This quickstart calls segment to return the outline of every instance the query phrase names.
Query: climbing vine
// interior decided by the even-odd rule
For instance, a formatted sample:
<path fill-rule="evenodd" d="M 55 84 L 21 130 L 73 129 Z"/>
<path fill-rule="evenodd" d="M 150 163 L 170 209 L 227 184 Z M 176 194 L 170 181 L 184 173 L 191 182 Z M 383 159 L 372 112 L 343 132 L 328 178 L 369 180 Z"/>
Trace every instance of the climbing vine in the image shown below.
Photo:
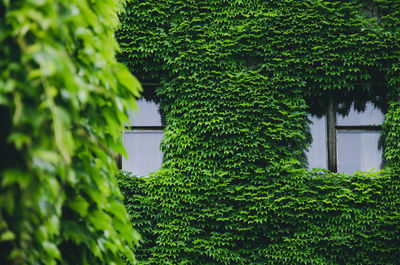
<path fill-rule="evenodd" d="M 139 237 L 129 224 L 128 218 L 115 177 L 117 171 L 112 152 L 124 152 L 121 142 L 121 133 L 123 122 L 127 121 L 126 112 L 135 108 L 135 96 L 139 96 L 140 85 L 125 66 L 116 61 L 115 56 L 118 44 L 113 35 L 117 22 L 117 1 L 53 1 L 44 0 L 40 1 L 0 1 L 0 8 L 0 228 L 0 264 L 125 264 L 125 259 L 134 262 L 133 246 Z"/>
<path fill-rule="evenodd" d="M 149 178 L 137 179 L 127 174 L 120 174 L 120 184 L 125 193 L 133 225 L 143 234 L 144 242 L 136 253 L 143 264 L 396 264 L 400 257 L 399 191 L 400 151 L 399 114 L 400 72 L 400 2 L 393 0 L 368 1 L 364 0 L 340 1 L 295 0 L 277 1 L 185 1 L 181 0 L 141 1 L 130 0 L 121 16 L 122 25 L 116 34 L 122 48 L 119 60 L 124 63 L 142 80 L 153 79 L 162 80 L 157 92 L 145 91 L 145 98 L 159 101 L 165 120 L 164 138 L 161 145 L 164 155 L 163 167 Z M 383 127 L 386 165 L 384 170 L 376 173 L 359 172 L 349 175 L 332 173 L 325 170 L 308 171 L 305 153 L 311 141 L 307 114 L 323 115 L 328 94 L 333 94 L 340 105 L 339 113 L 348 112 L 352 102 L 361 110 L 369 99 L 387 113 Z"/>

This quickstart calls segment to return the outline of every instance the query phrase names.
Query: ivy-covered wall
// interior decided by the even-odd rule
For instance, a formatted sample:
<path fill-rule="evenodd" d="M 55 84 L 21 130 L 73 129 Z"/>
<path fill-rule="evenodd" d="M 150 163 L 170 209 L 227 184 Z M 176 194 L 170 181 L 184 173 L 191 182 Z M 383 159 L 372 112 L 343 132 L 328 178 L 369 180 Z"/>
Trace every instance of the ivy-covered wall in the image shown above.
<path fill-rule="evenodd" d="M 144 240 L 137 254 L 142 263 L 155 264 L 397 264 L 400 259 L 400 199 L 399 195 L 400 151 L 400 2 L 396 0 L 375 0 L 328 1 L 306 0 L 266 1 L 231 1 L 131 0 L 121 17 L 122 26 L 116 34 L 123 51 L 119 58 L 141 79 L 161 79 L 161 85 L 154 94 L 145 90 L 145 98 L 159 100 L 165 119 L 165 132 L 161 147 L 164 153 L 164 165 L 151 177 L 138 179 L 122 173 L 120 180 L 134 227 L 142 233 Z M 385 138 L 385 169 L 378 173 L 337 174 L 324 171 L 308 171 L 304 153 L 310 141 L 307 113 L 323 115 L 328 94 L 333 94 L 341 113 L 346 113 L 352 101 L 361 109 L 367 100 L 371 100 L 387 113 L 383 128 Z"/>

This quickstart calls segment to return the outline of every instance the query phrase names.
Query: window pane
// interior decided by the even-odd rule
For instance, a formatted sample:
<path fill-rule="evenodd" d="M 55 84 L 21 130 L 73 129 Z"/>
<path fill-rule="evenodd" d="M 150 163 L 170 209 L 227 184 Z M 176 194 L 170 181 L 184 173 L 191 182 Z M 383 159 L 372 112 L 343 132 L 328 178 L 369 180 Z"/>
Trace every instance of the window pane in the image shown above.
<path fill-rule="evenodd" d="M 137 104 L 140 111 L 140 113 L 139 113 L 135 111 L 132 116 L 130 113 L 129 115 L 130 126 L 161 126 L 161 117 L 158 110 L 159 106 L 153 102 L 147 101 L 143 99 L 137 101 Z"/>
<path fill-rule="evenodd" d="M 318 118 L 314 116 L 309 115 L 308 118 L 313 122 L 310 124 L 310 128 L 312 137 L 312 141 L 311 146 L 306 154 L 308 163 L 310 168 L 327 168 L 327 157 L 326 122 L 326 117 Z"/>
<path fill-rule="evenodd" d="M 377 170 L 381 169 L 382 155 L 382 151 L 378 149 L 378 141 L 381 135 L 379 131 L 338 131 L 337 134 L 338 156 L 338 173 L 352 173 L 358 170 L 367 171 L 371 168 Z"/>
<path fill-rule="evenodd" d="M 152 172 L 153 172 L 160 168 L 162 163 L 163 155 L 160 149 L 160 143 L 163 136 L 163 132 L 154 130 L 150 131 L 140 130 L 135 131 L 123 132 L 123 143 L 126 149 L 128 156 L 128 161 L 123 157 L 122 164 L 122 169 L 131 172 L 136 175 L 141 176 L 145 176 Z"/>
<path fill-rule="evenodd" d="M 374 106 L 371 102 L 367 102 L 366 107 L 364 112 L 359 112 L 354 109 L 354 105 L 353 104 L 351 108 L 348 116 L 343 117 L 342 115 L 338 114 L 337 115 L 337 125 L 356 125 L 354 126 L 361 125 L 380 125 L 383 123 L 384 119 L 384 115 L 380 109 L 374 107 Z"/>

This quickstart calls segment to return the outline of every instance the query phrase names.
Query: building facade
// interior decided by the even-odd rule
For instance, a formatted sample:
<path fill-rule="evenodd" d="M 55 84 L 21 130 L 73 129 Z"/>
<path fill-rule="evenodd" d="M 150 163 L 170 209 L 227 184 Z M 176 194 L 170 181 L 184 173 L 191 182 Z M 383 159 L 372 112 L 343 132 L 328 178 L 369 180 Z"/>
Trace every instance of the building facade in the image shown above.
<path fill-rule="evenodd" d="M 165 1 L 130 1 L 121 17 L 122 25 L 117 34 L 123 51 L 120 58 L 142 81 L 157 80 L 160 84 L 157 88 L 145 90 L 144 98 L 160 104 L 163 135 L 161 146 L 163 157 L 162 167 L 148 178 L 134 179 L 133 208 L 133 223 L 144 235 L 145 243 L 138 253 L 140 259 L 156 264 L 396 264 L 400 254 L 398 174 L 400 166 L 399 72 L 400 68 L 399 5 L 398 1 L 296 1 Z"/>

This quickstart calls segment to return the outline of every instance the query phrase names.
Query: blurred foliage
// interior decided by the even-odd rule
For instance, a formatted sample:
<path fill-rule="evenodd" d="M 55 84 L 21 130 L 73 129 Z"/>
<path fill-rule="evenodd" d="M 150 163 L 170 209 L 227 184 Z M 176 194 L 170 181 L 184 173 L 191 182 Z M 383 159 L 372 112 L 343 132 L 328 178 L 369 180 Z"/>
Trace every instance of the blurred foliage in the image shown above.
<path fill-rule="evenodd" d="M 133 224 L 143 235 L 144 243 L 137 251 L 138 258 L 144 264 L 398 264 L 400 259 L 400 104 L 400 1 L 396 0 L 286 0 L 282 1 L 220 0 L 130 0 L 120 16 L 122 23 L 116 35 L 123 50 L 119 57 L 140 79 L 161 79 L 161 85 L 156 91 L 165 115 L 165 131 L 162 146 L 164 161 L 162 168 L 149 178 L 138 179 L 123 173 L 120 178 Z M 370 99 L 387 113 L 384 125 L 386 168 L 380 173 L 357 172 L 351 175 L 335 174 L 325 171 L 307 171 L 304 153 L 309 139 L 308 113 L 323 115 L 327 93 L 333 93 L 340 104 L 340 113 L 346 113 L 352 101 L 361 110 Z"/>
<path fill-rule="evenodd" d="M 113 157 L 114 152 L 125 152 L 121 143 L 121 131 L 123 122 L 128 120 L 126 113 L 136 107 L 135 97 L 139 96 L 140 85 L 125 66 L 116 61 L 115 54 L 118 44 L 113 35 L 118 22 L 117 10 L 122 4 L 114 0 L 91 1 L 83 0 L 61 1 L 40 0 L 10 1 L 0 1 L 0 180 L 0 264 L 124 264 L 126 259 L 134 262 L 133 247 L 139 236 L 132 230 L 115 177 L 117 170 Z"/>

